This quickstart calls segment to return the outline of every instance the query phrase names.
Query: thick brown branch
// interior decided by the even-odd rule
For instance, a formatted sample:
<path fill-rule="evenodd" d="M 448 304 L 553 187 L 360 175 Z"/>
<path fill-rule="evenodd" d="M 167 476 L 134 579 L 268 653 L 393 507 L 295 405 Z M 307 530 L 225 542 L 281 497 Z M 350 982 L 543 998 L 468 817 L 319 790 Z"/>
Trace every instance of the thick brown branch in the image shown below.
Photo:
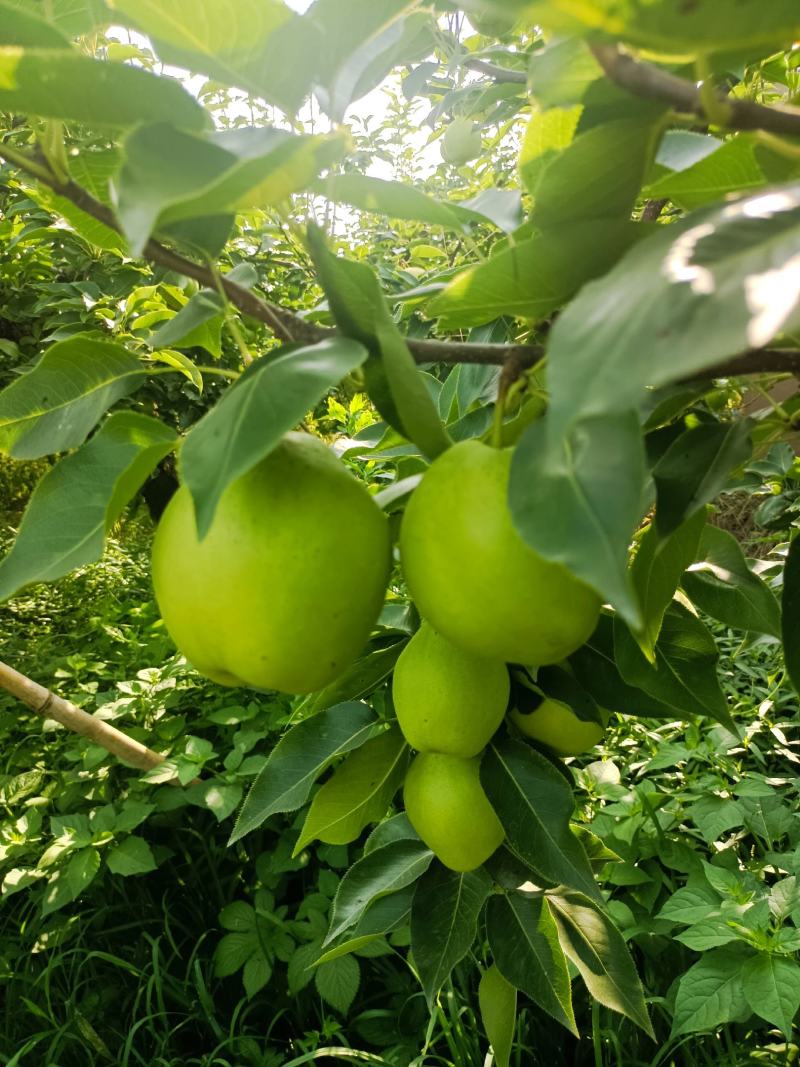
<path fill-rule="evenodd" d="M 651 64 L 638 61 L 615 45 L 595 43 L 591 50 L 607 76 L 618 85 L 635 95 L 662 101 L 682 112 L 695 114 L 703 118 L 707 117 L 698 86 L 662 70 Z M 736 130 L 762 130 L 790 136 L 800 136 L 800 109 L 776 105 L 767 107 L 752 102 L 719 95 L 719 109 L 728 128 Z"/>
<path fill-rule="evenodd" d="M 692 380 L 706 380 L 768 373 L 800 375 L 800 349 L 754 349 L 709 367 L 691 377 Z"/>

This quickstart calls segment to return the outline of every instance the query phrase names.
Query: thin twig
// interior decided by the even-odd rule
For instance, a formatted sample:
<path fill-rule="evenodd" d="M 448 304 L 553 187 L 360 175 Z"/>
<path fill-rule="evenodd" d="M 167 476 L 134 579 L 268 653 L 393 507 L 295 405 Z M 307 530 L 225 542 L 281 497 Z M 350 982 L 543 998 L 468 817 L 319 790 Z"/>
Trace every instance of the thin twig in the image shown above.
<path fill-rule="evenodd" d="M 477 59 L 466 59 L 463 64 L 468 68 L 487 75 L 497 82 L 512 83 L 525 85 L 527 81 L 527 77 L 524 72 L 512 70 L 501 66 Z"/>
<path fill-rule="evenodd" d="M 619 86 L 635 95 L 664 102 L 681 112 L 707 117 L 707 110 L 703 103 L 701 87 L 660 69 L 652 64 L 637 60 L 614 44 L 594 44 L 590 48 L 606 75 Z M 724 116 L 726 127 L 735 130 L 762 130 L 790 136 L 800 136 L 800 109 L 777 105 L 767 107 L 753 102 L 717 94 L 720 114 Z"/>

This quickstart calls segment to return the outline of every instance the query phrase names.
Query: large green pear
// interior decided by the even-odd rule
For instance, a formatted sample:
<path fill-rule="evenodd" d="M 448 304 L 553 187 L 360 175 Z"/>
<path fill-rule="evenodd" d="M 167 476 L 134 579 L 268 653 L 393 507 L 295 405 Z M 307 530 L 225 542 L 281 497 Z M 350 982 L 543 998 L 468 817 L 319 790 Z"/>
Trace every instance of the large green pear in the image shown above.
<path fill-rule="evenodd" d="M 568 705 L 553 699 L 545 699 L 533 712 L 525 713 L 515 709 L 509 716 L 511 720 L 525 736 L 543 743 L 556 754 L 563 757 L 580 755 L 597 745 L 604 735 L 609 715 L 607 711 L 600 711 L 605 724 L 579 719 Z"/>
<path fill-rule="evenodd" d="M 356 658 L 367 639 L 383 602 L 390 566 L 390 540 L 387 520 L 367 491 L 320 440 L 306 434 L 292 433 L 264 460 L 225 489 L 206 538 L 198 541 L 192 500 L 187 487 L 179 488 L 160 521 L 153 548 L 152 571 L 156 596 L 166 627 L 181 652 L 201 673 L 222 684 L 304 693 L 321 689 L 343 672 Z"/>
<path fill-rule="evenodd" d="M 405 780 L 404 799 L 407 816 L 420 837 L 445 865 L 456 871 L 470 871 L 486 861 L 504 840 L 504 831 L 481 785 L 479 775 L 480 762 L 478 758 L 467 759 L 436 753 L 420 753 L 414 758 Z"/>
<path fill-rule="evenodd" d="M 435 631 L 428 623 L 424 622 L 405 648 L 396 663 L 393 680 L 393 699 L 400 727 L 409 745 L 422 752 L 433 751 L 469 759 L 481 752 L 501 723 L 507 706 L 510 686 L 508 671 L 504 662 L 480 657 L 454 644 Z"/>
<path fill-rule="evenodd" d="M 512 449 L 495 449 L 472 439 L 452 446 L 435 460 L 412 495 L 403 518 L 400 539 L 402 563 L 409 588 L 422 615 L 445 637 L 480 656 L 531 665 L 555 664 L 565 658 L 591 635 L 598 617 L 600 601 L 594 592 L 559 564 L 545 560 L 525 543 L 513 525 L 507 495 Z"/>

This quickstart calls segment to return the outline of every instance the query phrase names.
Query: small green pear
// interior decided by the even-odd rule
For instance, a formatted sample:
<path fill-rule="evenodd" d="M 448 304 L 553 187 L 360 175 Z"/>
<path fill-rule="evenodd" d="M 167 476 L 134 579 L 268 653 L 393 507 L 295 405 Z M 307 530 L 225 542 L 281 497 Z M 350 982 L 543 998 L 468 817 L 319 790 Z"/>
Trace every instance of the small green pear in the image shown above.
<path fill-rule="evenodd" d="M 524 735 L 545 745 L 561 757 L 580 755 L 597 745 L 604 735 L 609 716 L 608 712 L 601 708 L 601 716 L 604 720 L 604 726 L 595 722 L 579 719 L 568 705 L 556 700 L 547 698 L 531 713 L 524 713 L 515 709 L 510 714 L 510 719 Z"/>
<path fill-rule="evenodd" d="M 181 487 L 170 502 L 160 522 L 153 545 L 152 574 L 157 601 L 166 626 L 176 645 L 200 673 L 220 683 L 306 694 L 326 686 L 350 666 L 364 646 L 383 602 L 390 566 L 390 538 L 387 520 L 367 491 L 320 440 L 307 434 L 291 433 L 259 464 L 228 486 L 221 497 L 211 527 L 202 542 L 198 538 L 192 501 L 188 488 Z"/>
<path fill-rule="evenodd" d="M 444 160 L 449 163 L 459 166 L 478 156 L 481 152 L 482 142 L 479 128 L 470 120 L 464 117 L 457 117 L 452 120 L 445 131 L 441 144 L 441 153 Z"/>
<path fill-rule="evenodd" d="M 412 495 L 403 518 L 400 539 L 402 565 L 411 593 L 422 615 L 445 637 L 475 654 L 507 662 L 541 665 L 559 663 L 587 640 L 596 625 L 600 606 L 599 596 L 560 564 L 545 559 L 525 543 L 513 524 L 507 498 L 512 449 L 495 449 L 473 439 L 451 446 L 435 460 Z"/>
<path fill-rule="evenodd" d="M 479 776 L 480 762 L 478 758 L 467 759 L 436 753 L 420 753 L 413 760 L 404 784 L 404 799 L 407 816 L 420 837 L 446 866 L 457 871 L 469 871 L 483 864 L 504 840 L 504 831 L 482 787 Z"/>
<path fill-rule="evenodd" d="M 476 656 L 454 644 L 439 634 L 424 621 L 398 658 L 394 673 L 392 691 L 397 718 L 405 738 L 412 747 L 422 752 L 432 751 L 467 758 L 479 755 L 501 723 L 507 706 L 510 686 L 508 671 L 504 662 Z"/>

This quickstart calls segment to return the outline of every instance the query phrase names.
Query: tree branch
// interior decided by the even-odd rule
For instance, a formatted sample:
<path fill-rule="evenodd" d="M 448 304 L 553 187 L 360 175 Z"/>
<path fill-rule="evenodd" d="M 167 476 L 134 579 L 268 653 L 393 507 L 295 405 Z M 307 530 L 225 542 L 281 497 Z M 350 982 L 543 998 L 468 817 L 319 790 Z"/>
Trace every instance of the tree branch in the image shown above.
<path fill-rule="evenodd" d="M 616 45 L 594 44 L 590 48 L 608 78 L 634 95 L 662 101 L 682 112 L 695 114 L 707 118 L 698 86 L 662 70 L 651 64 L 636 60 Z M 800 136 L 800 109 L 777 105 L 768 107 L 718 94 L 720 112 L 725 115 L 725 123 L 728 128 L 738 130 L 762 130 L 790 136 Z"/>
<path fill-rule="evenodd" d="M 532 344 L 476 344 L 465 342 L 407 338 L 406 343 L 417 363 L 466 363 L 504 366 L 509 361 L 517 375 L 539 362 L 545 354 L 543 346 Z M 280 339 L 287 342 L 315 343 L 336 334 L 335 330 L 309 323 L 290 310 L 274 304 L 223 276 L 221 280 L 229 301 L 243 313 L 271 328 Z M 0 157 L 44 183 L 92 217 L 120 233 L 120 226 L 112 210 L 73 181 L 63 182 L 43 169 L 42 164 L 0 142 Z M 710 368 L 701 375 L 703 379 L 762 373 L 800 373 L 800 350 L 760 349 L 748 352 Z M 206 265 L 196 263 L 151 238 L 143 251 L 148 260 L 193 279 L 210 288 L 216 284 L 212 273 Z"/>
<path fill-rule="evenodd" d="M 477 59 L 468 59 L 462 64 L 468 68 L 484 74 L 492 78 L 497 82 L 521 84 L 524 85 L 527 83 L 527 77 L 524 72 L 512 70 L 501 66 Z"/>

